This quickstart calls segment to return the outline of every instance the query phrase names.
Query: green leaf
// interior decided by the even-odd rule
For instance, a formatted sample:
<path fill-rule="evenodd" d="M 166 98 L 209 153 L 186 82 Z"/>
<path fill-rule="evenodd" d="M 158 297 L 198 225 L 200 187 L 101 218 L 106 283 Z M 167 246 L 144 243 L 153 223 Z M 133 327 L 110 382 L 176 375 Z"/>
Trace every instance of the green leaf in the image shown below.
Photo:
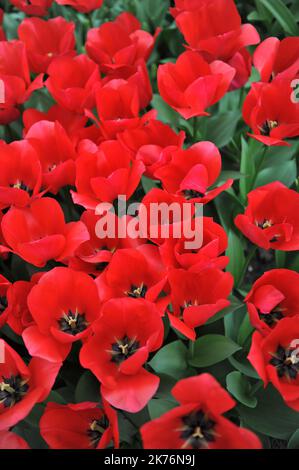
<path fill-rule="evenodd" d="M 237 341 L 237 343 L 243 346 L 251 335 L 253 333 L 254 329 L 250 322 L 250 320 L 249 315 L 245 315 L 245 316 L 239 330 Z"/>
<path fill-rule="evenodd" d="M 141 181 L 143 189 L 146 195 L 151 189 L 158 187 L 157 186 L 157 184 L 158 182 L 154 180 L 147 177 L 143 176 Z"/>
<path fill-rule="evenodd" d="M 233 230 L 230 230 L 228 236 L 228 248 L 226 254 L 230 260 L 227 270 L 229 272 L 233 275 L 236 285 L 238 285 L 240 280 L 243 273 L 243 269 L 245 262 L 245 258 L 242 240 L 238 236 Z"/>
<path fill-rule="evenodd" d="M 186 376 L 186 370 L 188 366 L 187 359 L 188 351 L 186 347 L 182 342 L 178 340 L 169 344 L 165 346 L 160 350 L 156 354 L 149 364 L 154 370 L 157 374 L 165 374 L 169 376 L 177 379 L 182 378 Z"/>
<path fill-rule="evenodd" d="M 285 4 L 284 4 L 282 0 L 258 0 L 258 3 L 262 4 L 277 21 L 286 33 L 295 36 L 299 35 L 299 29 L 297 24 L 292 14 Z"/>
<path fill-rule="evenodd" d="M 193 354 L 188 363 L 192 366 L 201 368 L 210 366 L 214 364 L 218 363 L 226 359 L 231 356 L 237 351 L 242 348 L 230 339 L 222 335 L 210 334 L 200 338 L 194 343 Z"/>
<path fill-rule="evenodd" d="M 238 406 L 238 410 L 242 418 L 243 426 L 253 429 L 253 430 L 277 439 L 281 439 L 285 440 L 289 439 L 294 432 L 299 428 L 299 413 L 293 410 L 285 404 L 278 392 L 270 385 L 265 389 L 267 390 L 262 389 L 257 393 L 258 405 L 254 408 L 249 408 L 242 405 Z"/>
<path fill-rule="evenodd" d="M 217 147 L 221 148 L 227 145 L 231 140 L 234 136 L 238 122 L 241 116 L 240 111 L 228 111 L 230 112 L 221 113 L 208 119 L 206 123 L 205 134 L 205 139 L 210 141 L 214 143 Z"/>
<path fill-rule="evenodd" d="M 247 195 L 250 191 L 252 187 L 255 176 L 255 165 L 254 156 L 252 150 L 252 145 L 247 143 L 243 137 L 241 141 L 242 146 L 241 159 L 240 171 L 244 176 L 240 181 L 239 187 L 240 189 L 240 194 L 244 203 L 247 199 Z"/>
<path fill-rule="evenodd" d="M 175 127 L 179 126 L 180 117 L 178 113 L 174 110 L 158 95 L 154 95 L 152 101 L 152 107 L 157 110 L 158 114 L 158 119 L 167 124 L 169 124 Z"/>
<path fill-rule="evenodd" d="M 246 377 L 239 372 L 235 371 L 229 374 L 226 378 L 227 388 L 230 393 L 241 403 L 248 407 L 253 408 L 257 405 L 257 400 L 255 396 L 250 396 L 251 387 Z"/>
<path fill-rule="evenodd" d="M 291 437 L 288 443 L 288 449 L 299 449 L 299 429 L 297 429 Z"/>
<path fill-rule="evenodd" d="M 281 164 L 266 168 L 262 169 L 259 173 L 256 180 L 254 187 L 259 187 L 267 184 L 277 180 L 278 179 L 282 183 L 289 187 L 293 184 L 296 179 L 297 171 L 296 160 L 286 161 L 281 160 Z"/>
<path fill-rule="evenodd" d="M 163 399 L 152 399 L 148 404 L 148 409 L 151 420 L 159 417 L 170 410 L 174 408 L 176 405 L 173 401 L 171 401 Z"/>
<path fill-rule="evenodd" d="M 98 381 L 95 376 L 86 370 L 80 378 L 77 384 L 75 391 L 75 399 L 77 403 L 85 401 L 100 402 L 100 385 Z"/>
<path fill-rule="evenodd" d="M 228 358 L 228 359 L 231 365 L 236 369 L 245 375 L 251 378 L 258 379 L 259 379 L 259 376 L 250 363 L 247 358 L 243 358 L 242 361 L 232 356 Z"/>

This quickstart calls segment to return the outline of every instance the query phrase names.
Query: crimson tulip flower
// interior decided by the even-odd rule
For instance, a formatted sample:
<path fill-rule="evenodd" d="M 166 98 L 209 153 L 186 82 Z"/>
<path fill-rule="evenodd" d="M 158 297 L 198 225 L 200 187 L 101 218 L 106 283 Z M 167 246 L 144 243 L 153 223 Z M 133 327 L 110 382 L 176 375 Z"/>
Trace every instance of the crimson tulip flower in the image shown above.
<path fill-rule="evenodd" d="M 38 197 L 41 190 L 42 179 L 41 166 L 38 156 L 36 152 L 28 141 L 16 141 L 8 145 L 4 141 L 0 141 L 0 164 L 1 168 L 0 181 L 0 208 L 3 209 L 13 206 L 24 207 L 28 205 L 31 199 Z"/>
<path fill-rule="evenodd" d="M 132 152 L 134 159 L 142 161 L 146 168 L 145 175 L 154 179 L 154 174 L 157 169 L 164 165 L 170 150 L 182 148 L 186 134 L 182 130 L 178 134 L 169 126 L 156 119 L 151 119 L 143 125 L 134 129 L 127 129 L 118 136 L 119 140 Z"/>
<path fill-rule="evenodd" d="M 251 72 L 251 65 L 252 61 L 249 53 L 246 49 L 247 46 L 258 44 L 260 40 L 259 34 L 253 25 L 249 24 L 242 24 L 240 15 L 235 4 L 234 0 L 212 0 L 206 1 L 201 0 L 198 2 L 186 2 L 184 3 L 176 2 L 176 8 L 171 9 L 177 25 L 179 29 L 182 33 L 190 49 L 201 52 L 204 58 L 209 62 L 216 60 L 221 60 L 235 69 L 236 74 L 230 88 L 235 89 L 242 87 L 247 81 Z"/>
<path fill-rule="evenodd" d="M 76 144 L 90 127 L 88 128 L 84 128 L 88 120 L 87 117 L 68 110 L 56 104 L 56 105 L 51 106 L 47 112 L 43 112 L 37 109 L 33 108 L 29 108 L 25 110 L 22 117 L 24 126 L 24 135 L 26 135 L 31 127 L 35 124 L 41 121 L 48 121 L 53 122 L 58 121 L 62 126 L 74 144 Z M 71 155 L 73 155 L 74 151 L 70 151 Z M 59 146 L 61 148 L 61 141 Z"/>
<path fill-rule="evenodd" d="M 99 147 L 91 143 L 81 150 L 80 154 L 76 162 L 76 180 L 75 185 L 78 192 L 72 192 L 73 201 L 77 204 L 81 205 L 88 209 L 95 209 L 100 202 L 106 202 L 113 203 L 119 195 L 124 195 L 129 199 L 137 188 L 144 170 L 143 162 L 137 161 L 132 162 L 130 153 L 120 142 L 109 140 L 102 143 Z"/>
<path fill-rule="evenodd" d="M 236 73 L 234 69 L 222 61 L 217 60 L 208 64 L 199 52 L 187 51 L 180 55 L 175 63 L 167 63 L 159 66 L 158 71 L 158 85 L 159 91 L 162 97 L 166 102 L 186 119 L 189 119 L 193 117 L 210 115 L 205 110 L 216 103 L 225 95 L 229 88 Z"/>
<path fill-rule="evenodd" d="M 21 41 L 13 40 L 11 41 L 0 41 L 0 78 L 4 87 L 4 103 L 0 103 L 0 124 L 7 124 L 17 119 L 20 115 L 19 106 L 26 102 L 34 90 L 41 88 L 43 85 L 43 74 L 38 75 L 31 83 L 27 54 L 25 46 Z"/>
<path fill-rule="evenodd" d="M 96 64 L 85 55 L 83 54 L 75 57 L 64 56 L 55 58 L 49 66 L 47 72 L 49 77 L 45 83 L 49 92 L 60 105 L 70 111 L 76 112 L 83 115 L 86 109 L 93 109 L 95 102 L 95 89 L 100 83 L 101 79 L 97 64 Z"/>
<path fill-rule="evenodd" d="M 164 264 L 169 267 L 188 269 L 195 265 L 198 268 L 203 268 L 210 267 L 224 269 L 229 262 L 229 258 L 225 256 L 221 256 L 227 248 L 228 242 L 228 238 L 225 231 L 221 226 L 214 222 L 212 218 L 206 217 L 202 217 L 202 244 L 197 249 L 185 247 L 188 239 L 185 235 L 178 239 L 172 237 L 165 239 L 164 243 L 160 246 L 160 251 Z M 196 228 L 195 221 L 193 218 L 191 228 L 193 232 Z"/>
<path fill-rule="evenodd" d="M 42 120 L 33 125 L 26 134 L 26 138 L 36 150 L 42 169 L 42 183 L 44 188 L 55 195 L 64 186 L 75 184 L 75 160 L 77 156 L 74 143 L 70 139 L 62 126 L 59 122 L 52 122 Z"/>
<path fill-rule="evenodd" d="M 170 287 L 170 295 L 172 311 L 168 313 L 170 324 L 178 331 L 191 340 L 195 340 L 196 336 L 195 328 L 203 325 L 218 312 L 229 306 L 230 302 L 227 298 L 230 294 L 232 290 L 234 281 L 232 275 L 215 268 L 198 269 L 195 265 L 188 271 L 181 269 L 172 269 L 168 274 L 168 280 Z"/>
<path fill-rule="evenodd" d="M 6 431 L 1 431 L 0 434 L 0 449 L 3 450 L 15 449 L 16 450 L 22 450 L 29 449 L 29 446 L 25 440 L 14 432 Z"/>
<path fill-rule="evenodd" d="M 43 267 L 50 260 L 54 259 L 58 261 L 63 262 L 70 258 L 81 243 L 89 239 L 89 235 L 85 225 L 81 222 L 71 222 L 66 224 L 63 212 L 58 202 L 51 198 L 43 198 L 33 201 L 30 207 L 21 209 L 17 208 L 12 208 L 4 215 L 1 225 L 4 238 L 6 242 L 13 252 L 29 263 L 39 267 Z"/>
<path fill-rule="evenodd" d="M 55 57 L 66 55 L 75 55 L 75 37 L 74 32 L 75 28 L 75 24 L 67 21 L 62 17 L 56 17 L 56 18 L 45 20 L 38 18 L 25 18 L 18 28 L 18 35 L 21 41 L 25 44 L 29 62 L 30 68 L 34 73 L 47 72 L 48 67 Z"/>
<path fill-rule="evenodd" d="M 56 403 L 49 402 L 40 421 L 40 431 L 43 438 L 47 443 L 50 449 L 105 449 L 113 440 L 114 448 L 119 448 L 119 436 L 117 414 L 115 410 L 103 399 L 103 405 L 101 408 L 97 403 L 89 402 L 85 402 L 74 404 L 61 405 Z"/>
<path fill-rule="evenodd" d="M 0 328 L 6 323 L 9 311 L 8 300 L 7 293 L 11 285 L 10 281 L 7 280 L 4 276 L 0 274 Z"/>
<path fill-rule="evenodd" d="M 167 278 L 166 275 L 166 269 L 162 262 L 158 247 L 151 245 L 141 245 L 134 249 L 122 249 L 117 251 L 114 255 L 107 268 L 96 280 L 101 301 L 105 301 L 112 298 L 127 297 L 137 299 L 143 299 L 160 304 L 162 309 L 166 299 L 157 299 L 165 286 Z"/>
<path fill-rule="evenodd" d="M 216 197 L 225 190 L 231 187 L 234 181 L 230 178 L 227 182 L 220 186 L 210 190 L 209 187 L 214 185 L 220 175 L 222 163 L 220 153 L 215 145 L 210 142 L 200 142 L 187 149 L 178 149 L 171 152 L 171 160 L 159 168 L 155 173 L 155 177 L 161 181 L 164 189 L 170 193 L 183 196 L 186 200 L 206 204 Z"/>
<path fill-rule="evenodd" d="M 143 425 L 140 431 L 145 449 L 252 449 L 261 449 L 261 444 L 257 436 L 249 430 L 238 427 L 222 415 L 235 406 L 235 402 L 224 388 L 209 374 L 200 374 L 202 375 L 187 378 L 179 381 L 172 390 L 172 394 L 180 405 L 161 416 Z"/>
<path fill-rule="evenodd" d="M 114 80 L 122 80 L 126 81 L 129 86 L 133 87 L 137 91 L 140 109 L 145 109 L 151 102 L 153 93 L 152 90 L 151 82 L 146 64 L 143 59 L 139 59 L 136 64 L 112 70 L 102 79 L 102 84 L 105 85 L 112 81 L 114 82 L 113 87 L 118 83 Z M 155 112 L 152 109 L 151 113 Z"/>
<path fill-rule="evenodd" d="M 5 362 L 0 363 L 0 418 L 0 431 L 6 431 L 25 418 L 31 411 L 35 404 L 44 401 L 50 392 L 62 364 L 58 362 L 54 364 L 39 358 L 32 358 L 28 366 L 24 362 L 14 349 L 9 346 L 5 341 L 1 340 L 4 350 L 4 354 Z"/>
<path fill-rule="evenodd" d="M 83 346 L 80 352 L 80 361 L 82 366 L 91 370 L 101 383 L 101 394 L 112 406 L 133 413 L 142 410 L 158 389 L 159 383 L 159 377 L 147 371 L 143 366 L 146 362 L 150 353 L 161 347 L 164 332 L 162 319 L 154 304 L 141 299 L 123 299 L 113 299 L 103 305 L 100 318 L 93 325 L 94 334 Z"/>
<path fill-rule="evenodd" d="M 115 237 L 105 233 L 102 239 L 98 237 L 97 226 L 101 219 L 101 215 L 96 215 L 94 211 L 90 210 L 85 210 L 81 216 L 81 220 L 88 230 L 90 237 L 88 241 L 82 243 L 75 252 L 75 257 L 70 259 L 69 266 L 74 269 L 84 271 L 90 274 L 97 276 L 108 266 L 113 256 L 117 249 L 130 248 L 136 248 L 140 245 L 146 243 L 146 239 L 139 238 L 135 239 L 129 236 L 129 234 L 124 238 L 118 236 L 117 227 L 123 224 L 127 227 L 133 217 L 123 216 L 125 220 L 112 213 L 109 213 L 105 216 L 110 218 L 111 222 L 115 228 Z"/>
<path fill-rule="evenodd" d="M 299 195 L 296 191 L 289 189 L 278 181 L 255 189 L 248 194 L 248 205 L 244 214 L 238 215 L 235 220 L 235 224 L 240 231 L 253 243 L 264 249 L 275 249 L 285 251 L 294 251 L 299 249 L 299 221 L 298 217 L 299 205 Z"/>
<path fill-rule="evenodd" d="M 105 73 L 132 65 L 134 65 L 141 59 L 146 61 L 149 57 L 154 46 L 155 40 L 159 30 L 157 30 L 154 36 L 145 31 L 141 30 L 141 24 L 135 16 L 128 12 L 124 12 L 117 17 L 114 21 L 107 22 L 101 25 L 97 28 L 93 28 L 89 30 L 87 35 L 86 50 L 90 58 L 100 65 L 101 70 Z"/>
<path fill-rule="evenodd" d="M 134 84 L 130 83 L 126 80 L 122 79 L 114 79 L 105 84 L 102 88 L 97 87 L 96 96 L 96 103 L 99 120 L 99 125 L 106 139 L 106 140 L 114 138 L 121 132 L 129 128 L 135 128 L 139 126 L 142 121 L 139 116 L 139 112 L 141 108 L 138 87 Z M 146 115 L 144 118 L 144 122 L 148 121 Z"/>
<path fill-rule="evenodd" d="M 294 317 L 282 319 L 272 331 L 266 337 L 257 331 L 253 335 L 251 348 L 248 357 L 250 362 L 264 382 L 265 388 L 269 382 L 277 389 L 288 406 L 299 412 L 299 360 L 297 351 L 299 343 L 299 316 L 292 316 Z"/>
<path fill-rule="evenodd" d="M 284 317 L 292 317 L 299 314 L 299 273 L 286 269 L 274 269 L 263 274 L 253 285 L 251 290 L 245 298 L 250 318 L 251 324 L 263 334 L 269 334 L 273 328 L 275 328 Z"/>
<path fill-rule="evenodd" d="M 292 79 L 276 77 L 270 84 L 262 82 L 254 83 L 249 93 L 244 102 L 243 111 L 243 117 L 245 122 L 252 130 L 250 136 L 268 146 L 286 146 L 291 145 L 284 139 L 297 137 L 299 134 L 299 102 L 293 102 L 292 97 L 293 88 L 291 87 Z"/>
<path fill-rule="evenodd" d="M 258 46 L 254 54 L 254 65 L 260 73 L 262 82 L 268 82 L 277 76 L 281 78 L 294 78 L 299 72 L 299 37 L 287 37 L 280 41 L 277 37 L 269 37 Z"/>
<path fill-rule="evenodd" d="M 28 307 L 35 323 L 27 327 L 23 332 L 22 336 L 26 346 L 31 355 L 53 362 L 59 362 L 64 360 L 70 352 L 72 343 L 85 338 L 89 335 L 92 323 L 99 317 L 100 309 L 99 299 L 96 285 L 93 279 L 85 273 L 62 267 L 53 269 L 42 276 L 39 281 L 31 290 L 28 296 Z"/>
<path fill-rule="evenodd" d="M 32 325 L 34 321 L 30 312 L 28 308 L 27 299 L 32 287 L 36 284 L 40 277 L 44 273 L 38 273 L 33 275 L 30 281 L 17 281 L 11 284 L 7 292 L 8 314 L 7 323 L 10 327 L 16 334 L 21 336 L 23 332 L 27 327 Z"/>
<path fill-rule="evenodd" d="M 88 13 L 92 11 L 101 7 L 103 2 L 103 0 L 56 0 L 56 3 L 60 5 L 68 5 L 72 7 L 76 10 L 82 13 Z"/>
<path fill-rule="evenodd" d="M 28 15 L 37 16 L 44 16 L 48 13 L 47 11 L 51 6 L 54 0 L 29 0 L 31 1 L 25 0 L 11 0 L 11 3 L 16 7 Z"/>

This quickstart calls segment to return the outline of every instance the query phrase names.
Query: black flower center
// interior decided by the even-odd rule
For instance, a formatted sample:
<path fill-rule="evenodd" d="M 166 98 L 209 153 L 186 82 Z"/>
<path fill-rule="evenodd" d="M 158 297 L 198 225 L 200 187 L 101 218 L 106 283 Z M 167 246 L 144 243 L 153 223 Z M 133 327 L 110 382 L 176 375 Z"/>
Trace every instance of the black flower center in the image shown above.
<path fill-rule="evenodd" d="M 260 131 L 263 136 L 270 136 L 272 130 L 279 126 L 277 121 L 269 120 L 268 120 L 263 123 L 264 124 L 260 127 Z"/>
<path fill-rule="evenodd" d="M 215 441 L 216 437 L 215 428 L 216 422 L 208 418 L 207 414 L 201 410 L 197 410 L 199 411 L 194 412 L 189 415 L 182 418 L 183 426 L 180 430 L 181 432 L 180 437 L 185 441 L 183 447 L 191 447 L 195 449 L 207 448 L 209 442 Z"/>
<path fill-rule="evenodd" d="M 256 222 L 256 225 L 263 230 L 264 230 L 273 226 L 273 224 L 271 220 L 264 219 L 262 222 Z"/>
<path fill-rule="evenodd" d="M 281 311 L 281 310 L 277 308 L 277 309 L 265 314 L 259 312 L 259 316 L 262 321 L 271 328 L 275 326 L 284 316 Z"/>
<path fill-rule="evenodd" d="M 110 264 L 107 262 L 100 262 L 102 263 L 97 263 L 95 266 L 96 271 L 100 272 L 104 271 L 104 269 Z"/>
<path fill-rule="evenodd" d="M 131 290 L 126 293 L 129 296 L 127 297 L 136 298 L 145 298 L 145 297 L 147 290 L 147 286 L 146 286 L 142 283 L 139 287 L 134 285 L 131 286 Z"/>
<path fill-rule="evenodd" d="M 96 448 L 105 431 L 109 426 L 109 422 L 106 416 L 104 416 L 99 420 L 96 419 L 92 421 L 88 430 L 87 429 L 87 434 L 90 440 L 91 446 L 94 448 Z"/>
<path fill-rule="evenodd" d="M 0 296 L 0 314 L 2 314 L 6 309 L 8 305 L 7 299 L 6 296 Z"/>
<path fill-rule="evenodd" d="M 112 356 L 111 361 L 117 364 L 121 363 L 131 356 L 139 349 L 140 345 L 138 341 L 137 342 L 135 337 L 131 339 L 127 336 L 126 336 L 122 338 L 124 339 L 118 340 L 116 338 L 116 342 L 112 344 L 111 351 L 109 351 Z"/>
<path fill-rule="evenodd" d="M 276 353 L 273 353 L 270 362 L 271 365 L 275 366 L 279 378 L 285 377 L 289 380 L 295 380 L 299 371 L 299 363 L 297 357 L 293 355 L 293 349 L 286 349 L 280 345 L 279 345 Z"/>
<path fill-rule="evenodd" d="M 16 183 L 12 184 L 10 184 L 10 187 L 17 189 L 20 189 L 26 191 L 31 197 L 33 193 L 33 190 L 29 188 L 26 184 L 21 181 L 17 181 Z"/>
<path fill-rule="evenodd" d="M 197 198 L 201 198 L 205 196 L 205 194 L 201 192 L 195 191 L 197 190 L 188 189 L 187 190 L 183 190 L 183 194 L 186 199 L 188 200 Z"/>
<path fill-rule="evenodd" d="M 2 377 L 3 381 L 0 384 L 0 403 L 3 403 L 4 407 L 8 408 L 13 406 L 17 403 L 20 402 L 23 397 L 27 392 L 29 388 L 27 383 L 28 379 L 24 379 L 19 375 L 14 376 L 13 374 L 10 378 Z"/>
<path fill-rule="evenodd" d="M 88 323 L 85 318 L 85 314 L 81 314 L 77 312 L 73 313 L 70 310 L 67 315 L 64 313 L 62 318 L 58 320 L 59 326 L 61 331 L 65 333 L 70 334 L 74 336 L 82 332 L 87 328 L 88 324 Z"/>

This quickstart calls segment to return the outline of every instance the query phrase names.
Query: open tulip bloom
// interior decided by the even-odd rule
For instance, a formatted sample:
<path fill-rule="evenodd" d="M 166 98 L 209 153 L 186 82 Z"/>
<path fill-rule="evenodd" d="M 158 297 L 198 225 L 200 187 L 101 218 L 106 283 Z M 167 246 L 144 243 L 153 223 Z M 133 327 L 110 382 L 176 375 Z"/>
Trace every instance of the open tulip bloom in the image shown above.
<path fill-rule="evenodd" d="M 0 449 L 33 449 L 68 450 L 91 450 L 99 457 L 99 450 L 157 449 L 183 452 L 181 459 L 204 450 L 298 448 L 299 410 L 299 184 L 297 155 L 299 150 L 299 31 L 297 1 L 236 0 L 6 0 L 0 9 Z"/>

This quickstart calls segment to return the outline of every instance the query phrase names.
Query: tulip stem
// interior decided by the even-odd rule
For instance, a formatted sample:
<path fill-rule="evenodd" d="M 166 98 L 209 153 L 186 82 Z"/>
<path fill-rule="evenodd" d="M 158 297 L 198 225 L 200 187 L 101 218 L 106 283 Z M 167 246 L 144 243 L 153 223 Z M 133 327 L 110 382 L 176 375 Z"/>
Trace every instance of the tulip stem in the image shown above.
<path fill-rule="evenodd" d="M 266 145 L 261 156 L 257 164 L 256 165 L 255 176 L 252 185 L 252 189 L 254 189 L 259 173 L 262 168 L 262 167 L 264 163 L 267 152 L 267 148 Z"/>

